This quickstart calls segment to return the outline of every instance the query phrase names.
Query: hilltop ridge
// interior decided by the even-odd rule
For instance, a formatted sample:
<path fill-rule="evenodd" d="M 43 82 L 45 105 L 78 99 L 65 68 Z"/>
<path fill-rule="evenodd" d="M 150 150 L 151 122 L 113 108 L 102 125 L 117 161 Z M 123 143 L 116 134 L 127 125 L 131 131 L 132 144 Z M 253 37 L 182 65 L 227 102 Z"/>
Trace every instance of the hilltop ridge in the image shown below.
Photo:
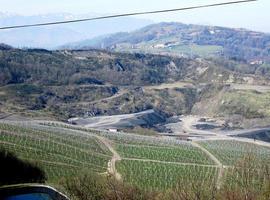
<path fill-rule="evenodd" d="M 269 61 L 270 41 L 270 34 L 252 31 L 244 29 L 229 28 L 214 26 L 209 26 L 186 24 L 173 22 L 171 23 L 162 23 L 150 25 L 136 31 L 130 32 L 122 32 L 106 36 L 65 45 L 63 48 L 79 49 L 98 48 L 107 49 L 124 52 L 132 52 L 151 53 L 172 55 L 193 56 L 207 57 L 218 56 L 224 57 L 258 62 Z"/>

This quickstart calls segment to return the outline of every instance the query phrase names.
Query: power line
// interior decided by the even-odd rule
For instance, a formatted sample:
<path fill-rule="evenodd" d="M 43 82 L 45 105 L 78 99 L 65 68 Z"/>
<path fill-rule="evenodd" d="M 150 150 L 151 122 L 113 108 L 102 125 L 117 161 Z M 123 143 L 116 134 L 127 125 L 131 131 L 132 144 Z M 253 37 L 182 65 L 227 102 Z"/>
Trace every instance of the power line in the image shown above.
<path fill-rule="evenodd" d="M 64 21 L 49 22 L 45 23 L 28 24 L 22 25 L 8 26 L 4 27 L 0 27 L 0 30 L 14 29 L 23 28 L 34 27 L 43 26 L 47 26 L 60 24 L 75 23 L 89 21 L 99 20 L 103 19 L 116 18 L 130 16 L 140 15 L 155 14 L 160 13 L 175 12 L 179 11 L 195 9 L 212 7 L 229 5 L 234 4 L 236 4 L 245 3 L 259 1 L 257 0 L 241 0 L 243 1 L 238 1 L 228 2 L 213 4 L 204 5 L 188 7 L 172 9 L 164 10 L 149 11 L 143 12 L 127 13 L 123 14 L 113 15 L 98 17 L 81 19 Z"/>

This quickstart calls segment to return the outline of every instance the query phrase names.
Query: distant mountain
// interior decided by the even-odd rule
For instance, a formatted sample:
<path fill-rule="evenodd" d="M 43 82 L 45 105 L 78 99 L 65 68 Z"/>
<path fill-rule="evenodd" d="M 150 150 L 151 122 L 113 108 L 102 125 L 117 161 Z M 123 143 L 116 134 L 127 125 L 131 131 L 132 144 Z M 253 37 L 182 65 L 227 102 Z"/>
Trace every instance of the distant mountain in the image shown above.
<path fill-rule="evenodd" d="M 179 23 L 162 23 L 158 24 L 150 25 L 139 30 L 129 33 L 122 32 L 108 36 L 100 37 L 94 39 L 81 41 L 81 42 L 65 45 L 64 47 L 72 49 L 102 48 L 116 51 L 148 53 L 169 54 L 174 54 L 184 56 L 199 56 L 203 57 L 216 56 L 223 56 L 235 59 L 244 59 L 253 62 L 258 63 L 269 59 L 270 49 L 270 34 L 268 34 L 241 29 L 236 29 L 212 26 L 190 25 Z"/>
<path fill-rule="evenodd" d="M 54 48 L 64 44 L 82 40 L 91 38 L 103 35 L 114 33 L 121 31 L 132 31 L 143 27 L 152 23 L 150 20 L 132 18 L 128 18 L 110 19 L 101 21 L 97 21 L 78 23 L 61 25 L 46 27 L 39 27 L 24 29 L 16 29 L 12 30 L 0 31 L 0 42 L 5 43 L 11 45 L 15 47 L 27 47 L 50 48 Z M 69 20 L 83 18 L 87 18 L 97 16 L 101 16 L 96 14 L 74 15 L 68 13 L 50 14 L 44 15 L 26 16 L 22 16 L 13 14 L 5 13 L 0 13 L 0 26 L 6 26 L 26 24 L 39 23 L 49 22 L 56 21 Z"/>

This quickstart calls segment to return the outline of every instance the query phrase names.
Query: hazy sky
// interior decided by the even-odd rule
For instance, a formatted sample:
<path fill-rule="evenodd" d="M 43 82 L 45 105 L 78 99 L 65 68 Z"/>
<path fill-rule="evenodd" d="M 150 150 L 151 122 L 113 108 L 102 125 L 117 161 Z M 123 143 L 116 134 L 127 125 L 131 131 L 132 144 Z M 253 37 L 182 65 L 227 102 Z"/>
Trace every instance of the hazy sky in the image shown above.
<path fill-rule="evenodd" d="M 137 11 L 147 11 L 151 10 L 177 8 L 194 5 L 198 5 L 225 2 L 234 0 L 131 0 L 54 0 L 45 0 L 0 0 L 0 12 L 8 12 L 26 15 L 41 14 L 50 13 L 67 12 L 75 14 L 94 13 L 123 13 Z M 255 2 L 245 4 L 233 5 L 223 7 L 219 7 L 179 12 L 168 14 L 169 13 L 164 14 L 141 16 L 139 17 L 150 19 L 156 22 L 167 21 L 175 21 L 189 23 L 212 25 L 216 25 L 232 27 L 241 27 L 256 30 L 270 32 L 270 25 L 269 21 L 270 17 L 270 0 L 259 0 Z"/>

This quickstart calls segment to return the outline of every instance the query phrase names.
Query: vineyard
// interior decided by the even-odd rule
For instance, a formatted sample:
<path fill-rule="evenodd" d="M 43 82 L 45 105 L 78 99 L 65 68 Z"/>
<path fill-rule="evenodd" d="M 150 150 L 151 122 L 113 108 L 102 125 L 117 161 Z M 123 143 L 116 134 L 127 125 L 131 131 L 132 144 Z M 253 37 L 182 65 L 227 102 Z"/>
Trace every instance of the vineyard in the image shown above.
<path fill-rule="evenodd" d="M 202 181 L 206 184 L 215 184 L 217 173 L 217 167 L 198 166 L 194 165 L 190 166 L 187 166 L 179 164 L 171 164 L 151 162 L 138 161 L 126 160 L 122 160 L 117 166 L 120 172 L 123 176 L 125 181 L 138 186 L 142 188 L 146 188 L 152 190 L 157 189 L 162 190 L 175 187 L 177 186 L 178 182 L 183 181 L 183 182 L 192 181 Z"/>
<path fill-rule="evenodd" d="M 18 156 L 23 159 L 38 163 L 45 171 L 48 177 L 48 182 L 54 183 L 65 177 L 75 176 L 83 170 L 88 170 L 99 173 L 109 172 L 114 174 L 119 173 L 123 181 L 145 189 L 156 190 L 156 189 L 163 190 L 176 187 L 179 182 L 197 181 L 201 181 L 205 184 L 217 184 L 220 178 L 223 182 L 230 180 L 227 177 L 234 164 L 248 153 L 252 153 L 256 158 L 269 162 L 270 158 L 270 150 L 269 148 L 232 140 L 206 141 L 194 143 L 177 140 L 173 138 L 167 138 L 152 136 L 144 136 L 120 132 L 114 133 L 103 131 L 93 130 L 85 128 L 58 123 L 22 122 L 11 123 L 0 123 L 0 143 L 1 147 L 13 152 Z M 108 166 L 112 166 L 112 160 L 116 161 L 116 171 L 110 171 Z M 120 157 L 114 160 L 113 157 Z"/>
<path fill-rule="evenodd" d="M 213 162 L 208 156 L 198 149 L 189 144 L 184 144 L 177 146 L 169 147 L 149 146 L 139 145 L 117 144 L 116 149 L 120 154 L 123 158 L 135 158 L 140 159 L 155 160 L 169 162 L 187 163 L 206 164 L 210 164 L 208 165 L 214 164 Z"/>
<path fill-rule="evenodd" d="M 71 131 L 64 131 L 60 132 L 56 131 L 48 131 L 31 128 L 26 128 L 21 126 L 5 124 L 0 124 L 0 141 L 1 147 L 15 153 L 18 157 L 35 162 L 44 169 L 50 182 L 53 182 L 61 178 L 76 175 L 81 169 L 90 169 L 93 171 L 101 173 L 106 172 L 108 162 L 111 157 L 111 153 L 95 137 L 86 135 L 78 135 Z"/>
<path fill-rule="evenodd" d="M 225 140 L 221 141 L 208 141 L 200 142 L 200 144 L 213 154 L 214 154 L 217 159 L 220 160 L 223 165 L 233 165 L 242 158 L 246 155 L 248 154 L 252 155 L 258 159 L 261 160 L 268 162 L 270 165 L 270 148 L 265 147 L 256 145 L 254 144 L 247 143 L 231 140 Z"/>

